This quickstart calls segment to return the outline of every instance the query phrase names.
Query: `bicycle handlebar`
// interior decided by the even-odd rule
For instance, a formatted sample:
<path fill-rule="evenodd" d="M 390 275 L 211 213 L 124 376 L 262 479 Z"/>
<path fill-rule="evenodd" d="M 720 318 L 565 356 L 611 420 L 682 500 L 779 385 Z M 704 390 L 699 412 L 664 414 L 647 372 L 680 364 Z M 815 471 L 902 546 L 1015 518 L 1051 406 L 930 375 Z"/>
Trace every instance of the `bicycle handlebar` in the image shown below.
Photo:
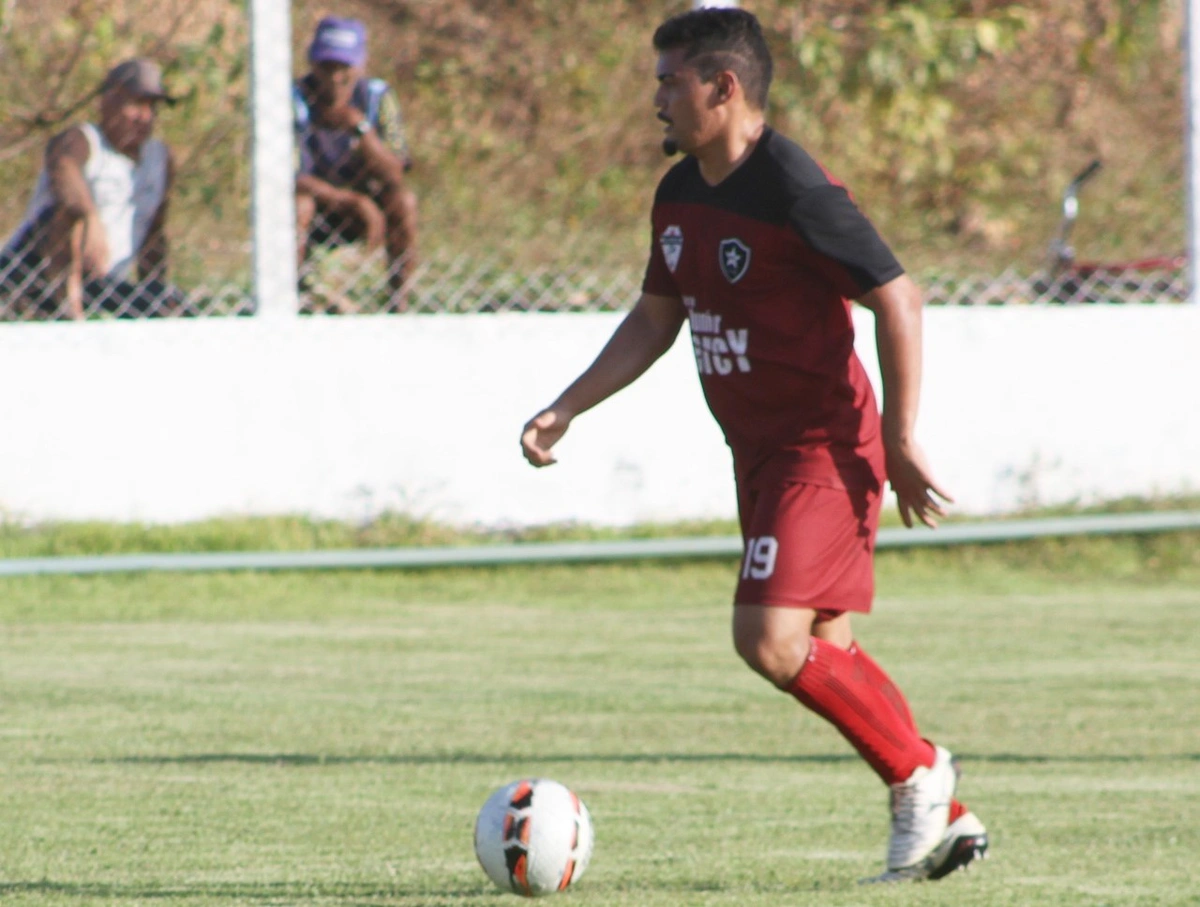
<path fill-rule="evenodd" d="M 1087 167 L 1075 176 L 1071 183 L 1073 187 L 1077 188 L 1090 179 L 1101 169 L 1102 163 L 1100 159 L 1094 159 L 1089 163 Z"/>

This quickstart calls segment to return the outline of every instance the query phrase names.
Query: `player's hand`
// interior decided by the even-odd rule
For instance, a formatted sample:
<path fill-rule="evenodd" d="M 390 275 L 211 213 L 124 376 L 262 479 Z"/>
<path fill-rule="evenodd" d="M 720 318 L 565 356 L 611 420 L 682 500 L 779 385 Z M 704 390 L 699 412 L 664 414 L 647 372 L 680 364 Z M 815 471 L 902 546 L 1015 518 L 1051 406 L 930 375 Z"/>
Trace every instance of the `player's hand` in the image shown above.
<path fill-rule="evenodd" d="M 65 295 L 63 300 L 66 316 L 73 320 L 83 320 L 85 316 L 83 300 L 83 276 L 81 272 L 74 270 L 66 276 L 64 291 Z"/>
<path fill-rule="evenodd" d="M 941 502 L 953 503 L 953 498 L 935 483 L 922 450 L 914 441 L 905 443 L 886 444 L 886 465 L 889 482 L 896 495 L 899 513 L 906 527 L 913 527 L 913 515 L 929 528 L 937 528 L 937 517 L 946 517 L 946 511 Z"/>
<path fill-rule="evenodd" d="M 556 463 L 556 458 L 550 450 L 566 432 L 571 420 L 570 415 L 562 410 L 550 408 L 539 413 L 525 424 L 521 438 L 522 453 L 530 464 L 536 467 L 543 467 Z"/>

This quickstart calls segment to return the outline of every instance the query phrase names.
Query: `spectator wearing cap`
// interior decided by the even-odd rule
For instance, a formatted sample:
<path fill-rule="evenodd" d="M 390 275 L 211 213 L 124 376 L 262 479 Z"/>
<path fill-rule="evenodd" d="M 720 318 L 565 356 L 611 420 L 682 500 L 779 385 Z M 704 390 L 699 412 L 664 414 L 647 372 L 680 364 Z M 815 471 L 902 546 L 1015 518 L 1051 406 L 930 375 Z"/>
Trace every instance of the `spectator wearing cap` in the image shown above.
<path fill-rule="evenodd" d="M 165 227 L 174 168 L 168 146 L 152 136 L 160 104 L 175 102 L 164 88 L 160 66 L 146 59 L 129 59 L 111 69 L 101 85 L 98 123 L 84 122 L 53 136 L 45 146 L 44 163 L 23 221 L 0 255 L 0 293 L 20 315 L 30 308 L 34 316 L 80 318 L 102 311 L 128 317 L 176 312 L 182 304 L 182 294 L 165 283 L 168 254 Z"/>
<path fill-rule="evenodd" d="M 299 165 L 296 187 L 299 269 L 304 287 L 308 254 L 313 246 L 333 247 L 362 240 L 370 251 L 385 246 L 388 260 L 388 310 L 401 311 L 407 306 L 401 289 L 414 268 L 417 227 L 417 201 L 405 178 L 411 166 L 400 108 L 396 96 L 384 80 L 366 77 L 367 31 L 361 20 L 328 16 L 319 22 L 308 49 L 309 72 L 296 82 L 294 94 Z"/>

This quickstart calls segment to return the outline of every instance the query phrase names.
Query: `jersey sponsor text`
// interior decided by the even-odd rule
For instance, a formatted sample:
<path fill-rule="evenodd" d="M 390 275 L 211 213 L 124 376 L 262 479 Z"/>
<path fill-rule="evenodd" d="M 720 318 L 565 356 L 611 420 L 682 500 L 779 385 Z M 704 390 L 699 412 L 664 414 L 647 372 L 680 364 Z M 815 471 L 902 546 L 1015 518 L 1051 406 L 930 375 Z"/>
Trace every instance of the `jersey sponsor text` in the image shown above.
<path fill-rule="evenodd" d="M 688 315 L 697 367 L 701 375 L 726 376 L 735 373 L 750 373 L 751 363 L 748 356 L 749 340 L 749 329 L 722 328 L 722 316 L 706 311 L 696 311 L 690 307 Z"/>

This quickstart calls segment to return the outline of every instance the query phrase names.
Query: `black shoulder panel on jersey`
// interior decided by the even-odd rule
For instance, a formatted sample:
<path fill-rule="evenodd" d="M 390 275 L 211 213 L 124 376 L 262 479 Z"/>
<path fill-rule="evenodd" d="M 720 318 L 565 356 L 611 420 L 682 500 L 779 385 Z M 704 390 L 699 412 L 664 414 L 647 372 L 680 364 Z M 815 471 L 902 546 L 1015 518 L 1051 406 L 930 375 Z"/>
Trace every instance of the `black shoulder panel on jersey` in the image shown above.
<path fill-rule="evenodd" d="M 782 135 L 769 129 L 764 137 L 766 155 L 775 165 L 777 178 L 782 179 L 790 192 L 800 192 L 811 188 L 835 184 L 826 171 L 800 146 Z"/>
<path fill-rule="evenodd" d="M 716 187 L 705 184 L 695 159 L 689 156 L 672 167 L 660 182 L 655 198 L 656 203 L 669 202 L 701 204 L 758 221 L 794 230 L 813 250 L 841 265 L 864 294 L 903 273 L 903 269 L 868 219 L 858 209 L 844 187 L 837 182 L 800 146 L 767 127 L 749 159 Z"/>
<path fill-rule="evenodd" d="M 904 270 L 872 224 L 854 203 L 844 187 L 830 183 L 804 190 L 796 200 L 789 214 L 789 223 L 811 248 L 844 266 L 863 294 L 901 275 Z"/>

